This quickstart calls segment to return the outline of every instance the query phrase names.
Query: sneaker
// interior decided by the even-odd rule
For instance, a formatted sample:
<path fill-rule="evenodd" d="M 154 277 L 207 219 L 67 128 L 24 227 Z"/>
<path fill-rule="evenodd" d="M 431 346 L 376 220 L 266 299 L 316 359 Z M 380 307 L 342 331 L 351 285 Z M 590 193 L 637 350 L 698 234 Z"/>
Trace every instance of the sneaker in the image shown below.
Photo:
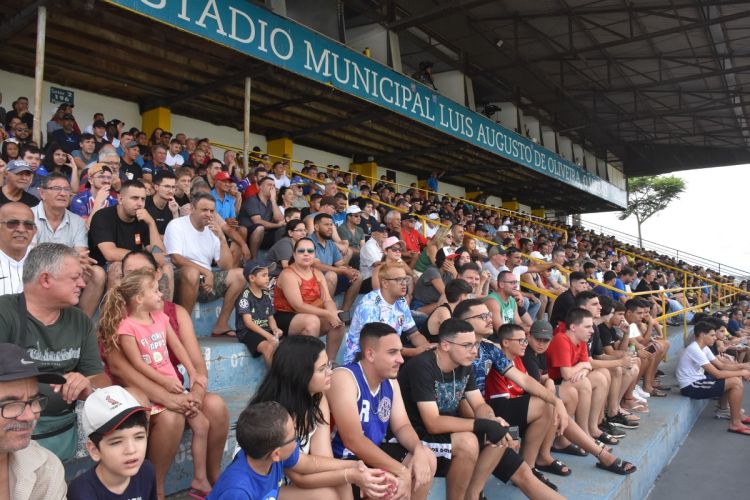
<path fill-rule="evenodd" d="M 715 411 L 714 415 L 716 419 L 723 419 L 730 420 L 731 418 L 730 410 L 727 406 L 727 408 L 721 408 L 717 406 L 715 409 Z M 741 415 L 743 416 L 745 415 L 745 411 L 743 408 L 741 411 Z"/>
<path fill-rule="evenodd" d="M 617 413 L 619 414 L 609 417 L 607 417 L 606 420 L 610 425 L 610 426 L 628 429 L 635 429 L 639 427 L 639 423 L 635 421 L 629 421 L 623 413 Z"/>
<path fill-rule="evenodd" d="M 636 385 L 633 392 L 634 394 L 643 399 L 647 399 L 651 397 L 650 394 L 645 391 L 640 385 Z"/>
<path fill-rule="evenodd" d="M 607 433 L 613 437 L 620 439 L 626 437 L 627 434 L 622 430 L 612 425 L 606 420 L 599 424 L 599 429 L 603 432 Z"/>

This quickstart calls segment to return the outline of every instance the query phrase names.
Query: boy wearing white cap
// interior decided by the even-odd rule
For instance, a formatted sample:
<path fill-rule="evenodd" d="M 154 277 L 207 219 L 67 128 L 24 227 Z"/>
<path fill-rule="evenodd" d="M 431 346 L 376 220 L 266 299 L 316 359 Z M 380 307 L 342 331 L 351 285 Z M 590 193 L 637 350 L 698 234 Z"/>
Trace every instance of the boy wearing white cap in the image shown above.
<path fill-rule="evenodd" d="M 145 459 L 148 437 L 148 414 L 150 409 L 139 404 L 133 396 L 120 386 L 110 386 L 96 391 L 85 401 L 81 424 L 88 439 L 86 444 L 89 454 L 97 465 L 72 481 L 68 489 L 68 500 L 87 500 L 95 498 L 122 499 L 140 498 L 144 500 L 157 500 L 154 466 Z"/>

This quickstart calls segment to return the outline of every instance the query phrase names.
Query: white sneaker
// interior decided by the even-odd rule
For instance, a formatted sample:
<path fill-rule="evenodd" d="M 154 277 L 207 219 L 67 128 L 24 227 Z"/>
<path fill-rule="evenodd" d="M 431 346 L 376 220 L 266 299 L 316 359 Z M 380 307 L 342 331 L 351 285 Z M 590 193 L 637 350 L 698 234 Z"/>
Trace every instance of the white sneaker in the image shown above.
<path fill-rule="evenodd" d="M 716 406 L 714 415 L 716 419 L 722 419 L 729 420 L 731 419 L 731 415 L 730 410 L 727 406 L 727 408 L 721 408 L 717 406 Z M 741 409 L 741 414 L 744 418 L 745 413 L 745 409 Z"/>
<path fill-rule="evenodd" d="M 636 385 L 634 389 L 634 394 L 636 394 L 641 398 L 646 399 L 650 398 L 650 394 L 643 390 L 641 386 L 640 385 Z"/>
<path fill-rule="evenodd" d="M 634 390 L 631 397 L 637 402 L 643 404 L 647 403 L 647 400 L 638 396 Z"/>

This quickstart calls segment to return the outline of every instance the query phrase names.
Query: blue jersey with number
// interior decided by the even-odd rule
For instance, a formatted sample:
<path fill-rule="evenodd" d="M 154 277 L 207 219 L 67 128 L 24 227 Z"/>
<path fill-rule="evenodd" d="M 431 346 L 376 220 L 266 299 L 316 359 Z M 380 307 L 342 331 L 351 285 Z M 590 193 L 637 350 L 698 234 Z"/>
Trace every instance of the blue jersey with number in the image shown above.
<path fill-rule="evenodd" d="M 372 392 L 361 367 L 360 363 L 350 363 L 336 370 L 347 370 L 353 375 L 358 387 L 358 396 L 357 405 L 359 413 L 359 419 L 365 436 L 378 446 L 382 443 L 389 427 L 393 398 L 393 390 L 390 380 L 382 381 L 376 392 Z M 337 429 L 334 429 L 332 444 L 333 455 L 337 458 L 346 458 L 353 457 L 354 453 L 345 447 Z"/>

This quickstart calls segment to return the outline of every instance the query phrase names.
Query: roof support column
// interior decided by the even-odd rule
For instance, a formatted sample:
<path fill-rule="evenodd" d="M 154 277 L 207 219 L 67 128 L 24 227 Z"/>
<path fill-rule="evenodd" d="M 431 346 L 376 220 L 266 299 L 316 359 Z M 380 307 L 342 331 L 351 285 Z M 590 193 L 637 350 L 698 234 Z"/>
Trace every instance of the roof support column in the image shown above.
<path fill-rule="evenodd" d="M 377 174 L 377 163 L 373 161 L 369 162 L 357 163 L 350 163 L 349 171 L 358 174 L 365 176 L 373 188 L 376 181 L 377 182 L 378 177 Z"/>
<path fill-rule="evenodd" d="M 546 209 L 543 207 L 539 207 L 535 208 L 532 208 L 531 212 L 533 216 L 542 218 L 546 218 Z"/>
<path fill-rule="evenodd" d="M 293 143 L 291 139 L 287 137 L 278 138 L 267 140 L 267 152 L 270 157 L 271 164 L 281 161 L 291 164 L 291 160 L 293 157 Z M 291 178 L 291 166 L 288 174 Z"/>
<path fill-rule="evenodd" d="M 515 211 L 519 211 L 520 207 L 520 203 L 517 201 L 504 201 L 502 204 L 502 208 L 509 210 Z"/>
<path fill-rule="evenodd" d="M 251 99 L 252 78 L 246 76 L 245 81 L 244 108 L 243 113 L 243 162 L 238 162 L 243 170 L 243 174 L 247 175 L 249 171 L 250 137 L 250 121 Z"/>
<path fill-rule="evenodd" d="M 160 106 L 158 107 L 146 110 L 141 112 L 142 124 L 142 129 L 149 137 L 157 127 L 165 131 L 171 131 L 171 109 L 169 108 Z"/>
<path fill-rule="evenodd" d="M 36 50 L 35 73 L 34 103 L 33 138 L 36 143 L 41 146 L 41 133 L 42 93 L 44 77 L 44 66 L 46 33 L 46 24 L 47 14 L 46 7 L 40 6 L 38 9 Z"/>

